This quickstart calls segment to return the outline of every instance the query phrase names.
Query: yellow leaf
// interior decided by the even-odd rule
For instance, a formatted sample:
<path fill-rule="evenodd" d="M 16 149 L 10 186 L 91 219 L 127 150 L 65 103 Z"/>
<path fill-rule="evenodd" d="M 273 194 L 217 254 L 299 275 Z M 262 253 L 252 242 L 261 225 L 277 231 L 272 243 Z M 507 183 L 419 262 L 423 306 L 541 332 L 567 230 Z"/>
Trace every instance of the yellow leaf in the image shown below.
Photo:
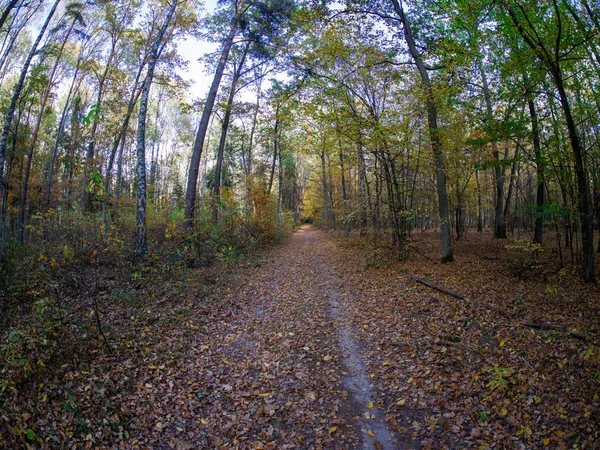
<path fill-rule="evenodd" d="M 373 406 L 373 402 L 368 402 L 368 406 L 367 404 L 368 409 L 372 409 L 374 405 Z"/>
<path fill-rule="evenodd" d="M 383 366 L 387 366 L 391 364 L 388 362 L 383 362 L 382 364 Z"/>
<path fill-rule="evenodd" d="M 544 446 L 548 446 L 550 442 L 550 439 L 549 438 L 545 438 L 543 442 Z"/>
<path fill-rule="evenodd" d="M 329 355 L 326 355 L 323 359 L 325 361 L 329 361 L 333 358 Z"/>
<path fill-rule="evenodd" d="M 329 433 L 330 435 L 336 432 L 337 431 L 337 427 L 333 426 L 335 427 L 331 427 L 329 430 Z"/>
<path fill-rule="evenodd" d="M 375 438 L 375 434 L 371 431 L 367 431 L 366 434 L 370 436 L 371 438 Z"/>
<path fill-rule="evenodd" d="M 503 347 L 505 345 L 505 341 L 503 340 L 502 340 L 499 345 L 501 347 Z"/>
<path fill-rule="evenodd" d="M 406 404 L 406 400 L 404 399 L 399 400 L 395 405 L 400 407 L 405 405 Z"/>
<path fill-rule="evenodd" d="M 502 408 L 501 413 L 504 418 L 508 413 L 508 412 L 506 408 Z"/>

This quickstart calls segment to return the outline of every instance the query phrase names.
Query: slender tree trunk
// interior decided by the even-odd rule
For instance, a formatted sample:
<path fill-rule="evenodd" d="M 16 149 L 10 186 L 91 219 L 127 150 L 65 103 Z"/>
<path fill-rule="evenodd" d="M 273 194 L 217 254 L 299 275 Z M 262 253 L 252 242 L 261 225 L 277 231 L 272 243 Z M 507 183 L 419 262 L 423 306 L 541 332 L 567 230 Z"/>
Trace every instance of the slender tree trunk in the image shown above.
<path fill-rule="evenodd" d="M 577 182 L 579 210 L 581 216 L 582 234 L 581 232 L 583 260 L 583 279 L 587 282 L 596 282 L 595 271 L 595 262 L 593 234 L 593 210 L 587 174 L 584 163 L 583 149 L 564 84 L 563 76 L 558 58 L 559 52 L 560 39 L 556 39 L 557 51 L 549 53 L 542 44 L 533 40 L 525 31 L 521 22 L 512 8 L 506 7 L 512 21 L 525 42 L 536 54 L 542 63 L 547 66 L 555 86 L 558 92 L 562 109 L 565 117 L 570 142 L 572 148 L 575 165 L 575 173 Z M 561 27 L 556 34 L 561 38 Z M 550 54 L 556 55 L 557 59 L 553 60 Z M 555 2 L 555 11 L 559 14 L 558 9 Z"/>
<path fill-rule="evenodd" d="M 483 230 L 483 219 L 482 200 L 481 189 L 479 175 L 479 171 L 477 168 L 475 171 L 476 182 L 477 184 L 477 196 L 478 214 L 477 231 L 481 233 Z"/>
<path fill-rule="evenodd" d="M 221 180 L 222 168 L 224 157 L 224 153 L 231 113 L 239 79 L 242 71 L 249 48 L 249 44 L 248 42 L 244 49 L 244 50 L 238 65 L 235 67 L 225 112 L 223 119 L 221 132 L 217 155 L 217 159 L 215 167 L 213 185 L 212 214 L 213 221 L 215 224 L 218 220 L 218 205 L 217 201 L 220 196 Z"/>
<path fill-rule="evenodd" d="M 508 217 L 510 209 L 510 204 L 515 184 L 516 178 L 516 173 L 518 169 L 519 144 L 515 149 L 512 166 L 511 167 L 511 175 L 509 183 L 509 187 L 504 208 L 504 218 Z"/>
<path fill-rule="evenodd" d="M 504 205 L 505 201 L 504 196 L 504 178 L 499 155 L 498 143 L 494 135 L 491 141 L 493 157 L 495 161 L 494 174 L 495 172 L 496 192 L 495 219 L 494 224 L 494 238 L 503 239 L 507 238 L 506 231 L 506 225 L 504 213 Z M 486 74 L 480 59 L 479 67 L 482 80 L 484 97 L 485 99 L 487 119 L 488 126 L 491 127 L 494 122 L 493 111 L 490 92 Z"/>
<path fill-rule="evenodd" d="M 237 23 L 239 19 L 236 17 L 233 22 L 230 32 L 224 42 L 219 61 L 207 98 L 196 136 L 191 156 L 189 168 L 185 202 L 185 227 L 189 229 L 192 227 L 194 218 L 195 210 L 196 193 L 200 163 L 204 142 L 208 129 L 210 119 L 221 80 L 229 55 L 237 29 Z"/>
<path fill-rule="evenodd" d="M 344 156 L 341 141 L 339 143 L 339 154 L 341 174 L 342 193 L 343 199 L 344 218 L 345 230 L 345 235 L 348 236 L 350 232 L 350 226 L 348 208 L 348 197 L 346 185 L 345 175 L 344 160 Z"/>
<path fill-rule="evenodd" d="M 438 198 L 438 205 L 441 224 L 441 261 L 444 263 L 453 262 L 451 223 L 449 212 L 449 205 L 447 189 L 444 156 L 442 149 L 437 120 L 437 109 L 432 85 L 427 70 L 413 38 L 410 25 L 403 9 L 398 0 L 391 0 L 395 11 L 402 21 L 404 32 L 404 36 L 412 58 L 417 66 L 425 92 L 427 110 L 428 124 L 432 149 L 435 161 L 436 179 L 436 183 Z"/>
<path fill-rule="evenodd" d="M 281 148 L 279 148 L 278 155 L 278 185 L 277 208 L 277 222 L 278 228 L 280 231 L 283 209 L 282 201 L 283 189 L 283 178 L 282 153 Z"/>
<path fill-rule="evenodd" d="M 83 172 L 83 183 L 84 187 L 83 194 L 83 207 L 84 211 L 91 211 L 91 192 L 84 188 L 87 185 L 90 174 L 90 170 L 92 170 L 94 163 L 96 136 L 99 121 L 99 117 L 96 117 L 93 121 L 90 136 L 90 141 L 87 148 Z M 117 41 L 113 40 L 106 66 L 99 80 L 98 91 L 96 101 L 96 107 L 99 110 L 102 101 L 104 84 L 106 81 L 110 68 L 111 62 L 116 50 Z"/>
<path fill-rule="evenodd" d="M 536 166 L 537 187 L 536 198 L 536 211 L 534 233 L 534 237 L 533 241 L 536 243 L 543 244 L 544 215 L 545 193 L 544 184 L 545 186 L 545 167 L 541 150 L 539 127 L 537 113 L 534 101 L 531 94 L 528 99 L 528 106 L 530 115 L 532 130 L 532 136 Z"/>
<path fill-rule="evenodd" d="M 22 30 L 27 24 L 31 18 L 37 11 L 40 7 L 42 3 L 40 2 L 34 9 L 27 12 L 28 16 L 22 19 L 15 29 L 10 33 L 11 29 L 15 24 L 16 18 L 20 12 L 21 8 L 24 6 L 22 2 L 16 10 L 8 30 L 7 29 L 7 34 L 3 43 L 3 51 L 2 56 L 0 59 L 0 86 L 1 86 L 7 71 L 4 70 L 4 66 L 12 50 L 14 45 Z M 7 38 L 9 43 L 5 46 Z"/>
<path fill-rule="evenodd" d="M 261 95 L 262 77 L 258 86 L 256 102 L 254 110 L 252 125 L 250 133 L 248 150 L 248 154 L 246 162 L 245 171 L 247 177 L 251 175 L 252 171 L 253 154 L 254 136 L 255 135 L 258 115 L 260 104 Z"/>
<path fill-rule="evenodd" d="M 136 226 L 137 230 L 136 239 L 136 252 L 139 257 L 144 256 L 147 250 L 146 237 L 146 202 L 147 204 L 146 177 L 145 144 L 147 108 L 155 67 L 159 56 L 159 49 L 161 42 L 175 12 L 178 2 L 174 0 L 171 4 L 163 23 L 152 45 L 147 73 L 143 83 L 138 117 L 137 132 L 137 146 L 136 144 L 138 186 L 137 187 L 137 203 Z"/>
<path fill-rule="evenodd" d="M 2 28 L 10 13 L 12 9 L 16 6 L 19 1 L 20 0 L 10 0 L 10 2 L 6 5 L 4 10 L 0 16 L 0 29 Z"/>
<path fill-rule="evenodd" d="M 279 130 L 280 120 L 279 113 L 281 104 L 278 101 L 275 113 L 274 138 L 274 145 L 272 165 L 271 167 L 270 174 L 269 182 L 267 192 L 270 196 L 272 189 L 277 158 L 279 150 Z"/>
<path fill-rule="evenodd" d="M 50 202 L 51 190 L 54 168 L 58 154 L 58 150 L 63 131 L 71 101 L 71 97 L 75 89 L 75 86 L 79 72 L 79 65 L 81 61 L 83 52 L 81 51 L 79 55 L 73 79 L 70 86 L 65 104 L 61 116 L 53 148 L 51 159 L 48 170 L 46 190 L 45 203 L 48 208 Z"/>
<path fill-rule="evenodd" d="M 42 93 L 40 108 L 30 139 L 30 147 L 27 166 L 26 176 L 29 178 L 31 163 L 37 143 L 38 136 L 47 102 L 52 86 L 58 65 L 59 65 L 63 52 L 69 37 L 75 25 L 76 21 L 74 18 L 63 40 L 50 74 L 48 78 L 47 84 Z M 22 213 L 19 218 L 19 227 L 22 228 L 25 226 L 25 206 L 27 195 L 27 190 L 23 190 L 22 195 Z M 28 180 L 24 185 L 28 186 Z M 74 77 L 73 84 L 75 81 Z"/>
<path fill-rule="evenodd" d="M 18 100 L 23 89 L 25 80 L 29 67 L 48 26 L 61 0 L 55 0 L 55 1 L 43 24 L 35 41 L 26 59 L 21 71 L 19 79 L 15 87 L 7 113 L 5 117 L 2 133 L 0 140 L 0 191 L 4 190 L 4 182 L 3 178 L 5 158 L 8 137 Z M 0 233 L 2 233 L 3 226 L 0 222 Z M 0 198 L 3 198 L 2 192 L 0 192 Z"/>
<path fill-rule="evenodd" d="M 366 172 L 366 166 L 365 162 L 364 155 L 361 143 L 359 142 L 357 145 L 358 163 L 358 170 L 360 205 L 360 224 L 361 228 L 367 228 L 367 195 Z"/>
<path fill-rule="evenodd" d="M 129 123 L 137 101 L 142 93 L 141 85 L 138 89 L 139 77 L 140 79 L 142 71 L 145 66 L 144 63 L 139 69 L 133 84 L 131 95 L 129 100 L 126 114 L 121 127 L 120 131 L 115 138 L 109 157 L 105 179 L 105 184 L 107 193 L 110 193 L 110 189 L 112 177 L 112 171 L 114 167 L 114 162 L 117 156 L 117 152 L 124 140 L 129 127 Z"/>
<path fill-rule="evenodd" d="M 324 228 L 329 228 L 329 208 L 328 189 L 326 171 L 325 156 L 324 147 L 321 151 L 320 159 L 321 159 L 322 178 L 323 198 L 323 224 Z"/>

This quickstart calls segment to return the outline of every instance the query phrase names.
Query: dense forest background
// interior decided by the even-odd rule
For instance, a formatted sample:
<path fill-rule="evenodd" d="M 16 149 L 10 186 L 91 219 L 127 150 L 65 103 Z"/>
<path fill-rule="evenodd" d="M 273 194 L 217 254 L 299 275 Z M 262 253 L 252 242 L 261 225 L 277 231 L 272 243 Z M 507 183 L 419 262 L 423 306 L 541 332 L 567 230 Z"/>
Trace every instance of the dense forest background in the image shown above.
<path fill-rule="evenodd" d="M 305 4 L 286 2 L 222 3 L 208 15 L 196 3 L 24 3 L 10 1 L 3 6 L 1 77 L 3 121 L 0 155 L 2 194 L 2 270 L 8 277 L 27 256 L 46 257 L 58 266 L 87 252 L 135 251 L 137 259 L 175 249 L 181 253 L 169 257 L 196 264 L 259 241 L 270 241 L 302 219 L 335 228 L 370 230 L 375 238 L 386 233 L 401 258 L 408 258 L 407 237 L 413 229 L 441 229 L 442 259 L 452 261 L 452 241 L 471 229 L 491 228 L 496 239 L 518 234 L 540 245 L 546 230 L 555 233 L 563 257 L 581 264 L 584 280 L 594 281 L 594 231 L 600 211 L 598 171 L 598 127 L 599 23 L 597 5 L 583 2 L 554 1 L 547 4 L 468 2 Z M 220 44 L 216 53 L 202 56 L 213 80 L 205 98 L 193 101 L 189 94 L 190 81 L 177 45 L 192 36 Z"/>
<path fill-rule="evenodd" d="M 106 0 L 88 1 L 1 0 L 0 35 L 0 322 L 1 332 L 0 414 L 11 417 L 12 438 L 34 443 L 38 435 L 6 412 L 13 392 L 50 362 L 85 359 L 76 342 L 89 339 L 97 343 L 96 352 L 112 353 L 110 330 L 101 313 L 114 302 L 165 294 L 149 288 L 189 289 L 186 269 L 226 270 L 236 264 L 259 264 L 255 252 L 278 242 L 303 222 L 360 238 L 368 249 L 364 264 L 377 265 L 383 251 L 404 262 L 423 252 L 413 242 L 414 234 L 431 235 L 436 249 L 431 262 L 452 263 L 457 243 L 475 233 L 509 252 L 506 261 L 517 278 L 537 270 L 544 247 L 553 247 L 553 268 L 590 284 L 596 281 L 595 255 L 600 246 L 594 235 L 600 224 L 600 6 L 589 0 L 388 0 L 349 0 L 335 3 L 285 0 L 220 0 L 213 12 L 194 0 Z M 214 53 L 198 54 L 207 69 L 209 83 L 204 97 L 194 99 L 193 81 L 201 75 L 188 72 L 182 43 L 191 38 L 216 44 Z"/>

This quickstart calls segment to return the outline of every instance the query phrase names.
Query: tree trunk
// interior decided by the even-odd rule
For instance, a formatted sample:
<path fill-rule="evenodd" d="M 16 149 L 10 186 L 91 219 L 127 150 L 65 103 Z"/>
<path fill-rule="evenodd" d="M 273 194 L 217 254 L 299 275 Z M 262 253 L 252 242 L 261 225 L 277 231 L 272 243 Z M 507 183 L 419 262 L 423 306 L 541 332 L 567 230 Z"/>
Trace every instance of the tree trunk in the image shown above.
<path fill-rule="evenodd" d="M 348 207 L 348 197 L 345 178 L 344 160 L 344 156 L 341 141 L 339 143 L 339 154 L 341 174 L 342 193 L 343 199 L 344 218 L 345 230 L 345 235 L 348 236 L 350 232 L 350 227 Z"/>
<path fill-rule="evenodd" d="M 525 42 L 532 49 L 543 64 L 547 66 L 558 93 L 565 118 L 575 164 L 575 172 L 577 181 L 579 210 L 581 217 L 582 231 L 581 235 L 583 259 L 583 279 L 587 282 L 596 282 L 595 271 L 595 262 L 593 234 L 593 211 L 588 180 L 583 158 L 583 149 L 566 91 L 559 59 L 553 60 L 549 55 L 560 55 L 558 46 L 554 52 L 548 52 L 542 43 L 534 41 L 525 31 L 521 22 L 512 8 L 506 8 L 515 26 Z M 560 38 L 556 39 L 556 46 L 560 45 Z M 561 27 L 558 31 L 558 38 L 560 37 Z M 555 11 L 559 14 L 556 4 Z"/>
<path fill-rule="evenodd" d="M 11 101 L 5 119 L 0 142 L 0 198 L 3 198 L 2 192 L 4 187 L 4 182 L 3 178 L 5 158 L 8 137 L 18 100 L 23 89 L 26 76 L 30 65 L 33 58 L 49 24 L 61 0 L 55 0 L 53 5 L 43 24 L 22 68 L 19 79 L 15 87 Z M 2 233 L 3 226 L 0 222 L 0 233 Z"/>
<path fill-rule="evenodd" d="M 9 4 L 7 5 L 6 6 L 4 10 L 0 16 L 0 28 L 1 30 L 3 26 L 10 13 L 10 12 L 16 5 L 19 1 L 20 0 L 10 0 Z"/>
<path fill-rule="evenodd" d="M 539 127 L 537 113 L 534 101 L 531 95 L 529 95 L 528 102 L 528 106 L 530 115 L 532 130 L 532 137 L 535 156 L 537 184 L 536 201 L 536 212 L 533 242 L 543 244 L 544 215 L 545 191 L 544 187 L 545 167 L 542 156 L 541 149 Z"/>
<path fill-rule="evenodd" d="M 515 183 L 516 179 L 516 173 L 518 169 L 519 144 L 515 149 L 512 166 L 511 167 L 511 175 L 509 183 L 509 187 L 504 208 L 504 218 L 508 217 L 510 209 L 510 204 Z"/>
<path fill-rule="evenodd" d="M 361 228 L 366 228 L 368 224 L 367 221 L 367 194 L 366 171 L 366 166 L 365 162 L 364 155 L 361 143 L 359 142 L 357 145 L 358 163 L 358 170 L 360 205 L 360 224 Z"/>
<path fill-rule="evenodd" d="M 270 195 L 272 189 L 277 158 L 279 150 L 279 128 L 280 120 L 279 113 L 281 104 L 278 101 L 275 113 L 274 139 L 273 148 L 274 146 L 273 155 L 272 166 L 271 166 L 269 182 L 267 192 Z"/>
<path fill-rule="evenodd" d="M 481 233 L 483 230 L 483 219 L 482 200 L 481 189 L 479 175 L 479 171 L 477 168 L 475 171 L 476 182 L 477 184 L 477 196 L 478 214 L 477 231 Z"/>
<path fill-rule="evenodd" d="M 146 121 L 148 100 L 155 68 L 159 55 L 159 50 L 160 44 L 178 5 L 177 1 L 173 1 L 169 9 L 162 25 L 152 45 L 147 73 L 143 83 L 138 117 L 137 132 L 137 145 L 136 145 L 138 186 L 137 186 L 136 241 L 136 252 L 139 257 L 145 256 L 147 250 L 146 237 L 146 205 L 147 201 L 146 180 L 145 147 Z"/>
<path fill-rule="evenodd" d="M 329 210 L 328 191 L 326 171 L 325 156 L 324 147 L 321 151 L 320 159 L 321 159 L 322 178 L 323 198 L 323 224 L 324 228 L 329 228 Z M 323 139 L 323 146 L 324 144 L 324 137 Z"/>
<path fill-rule="evenodd" d="M 503 239 L 507 238 L 505 217 L 504 212 L 504 179 L 499 154 L 498 143 L 494 135 L 491 140 L 493 156 L 495 161 L 494 174 L 495 172 L 496 192 L 495 217 L 494 224 L 494 238 Z M 491 127 L 494 123 L 493 111 L 489 87 L 486 74 L 480 59 L 479 66 L 482 80 L 484 97 L 485 99 L 487 119 L 488 126 Z M 489 130 L 493 133 L 495 131 Z"/>
<path fill-rule="evenodd" d="M 432 85 L 427 70 L 413 38 L 410 25 L 403 9 L 398 0 L 392 0 L 395 12 L 400 18 L 402 22 L 404 30 L 404 36 L 412 58 L 417 66 L 425 92 L 429 132 L 435 162 L 436 178 L 436 185 L 438 197 L 438 205 L 441 224 L 441 261 L 444 263 L 453 262 L 451 223 L 449 212 L 449 207 L 444 159 L 437 121 L 437 109 Z"/>
<path fill-rule="evenodd" d="M 215 224 L 218 220 L 218 205 L 217 201 L 220 196 L 221 180 L 222 168 L 224 157 L 224 152 L 233 103 L 237 88 L 237 86 L 245 61 L 249 48 L 249 43 L 247 43 L 237 67 L 235 67 L 225 112 L 223 119 L 221 132 L 217 155 L 217 159 L 214 174 L 212 208 L 212 219 Z"/>
<path fill-rule="evenodd" d="M 52 153 L 51 159 L 48 170 L 45 203 L 47 207 L 50 205 L 51 188 L 52 184 L 54 168 L 58 154 L 58 149 L 60 145 L 60 141 L 66 120 L 68 111 L 70 104 L 71 97 L 75 89 L 75 86 L 79 72 L 79 67 L 83 53 L 83 49 L 79 54 L 73 79 L 69 89 L 66 101 L 61 115 Z"/>
<path fill-rule="evenodd" d="M 90 170 L 94 167 L 94 163 L 96 136 L 99 119 L 97 116 L 93 121 L 90 137 L 90 141 L 87 148 L 83 171 L 83 183 L 84 187 L 83 194 L 83 211 L 91 211 L 91 192 L 84 188 L 87 185 L 90 174 Z M 116 50 L 117 41 L 113 39 L 111 50 L 104 70 L 99 80 L 98 92 L 95 107 L 99 109 L 102 101 L 104 84 L 106 81 L 109 71 L 111 62 Z"/>
<path fill-rule="evenodd" d="M 196 136 L 191 156 L 188 174 L 185 203 L 185 227 L 190 230 L 194 221 L 196 194 L 200 162 L 205 138 L 208 130 L 209 122 L 212 112 L 220 83 L 229 55 L 237 28 L 238 16 L 233 21 L 230 32 L 224 42 L 219 61 L 207 98 Z"/>

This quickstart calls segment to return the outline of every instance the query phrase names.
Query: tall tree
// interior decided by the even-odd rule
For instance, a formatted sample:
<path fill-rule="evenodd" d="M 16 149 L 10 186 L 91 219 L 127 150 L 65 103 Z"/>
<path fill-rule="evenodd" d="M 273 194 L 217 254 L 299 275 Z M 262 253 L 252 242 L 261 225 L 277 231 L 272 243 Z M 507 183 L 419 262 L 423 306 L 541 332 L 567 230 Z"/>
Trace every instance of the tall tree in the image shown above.
<path fill-rule="evenodd" d="M 444 157 L 439 131 L 437 106 L 433 87 L 423 58 L 416 44 L 412 31 L 411 25 L 399 0 L 391 0 L 395 11 L 402 23 L 406 42 L 411 56 L 418 70 L 424 89 L 430 139 L 435 161 L 437 194 L 438 198 L 438 207 L 441 225 L 441 260 L 445 263 L 453 261 L 451 222 L 449 211 L 449 205 Z"/>
<path fill-rule="evenodd" d="M 147 73 L 142 85 L 139 111 L 138 116 L 136 153 L 137 159 L 137 184 L 136 237 L 136 252 L 138 256 L 144 256 L 147 250 L 146 239 L 146 206 L 147 202 L 146 179 L 146 155 L 145 150 L 147 109 L 149 96 L 155 69 L 159 56 L 159 51 L 161 43 L 175 13 L 178 4 L 178 0 L 172 0 L 162 24 L 156 35 L 151 48 L 147 68 Z"/>
<path fill-rule="evenodd" d="M 564 48 L 566 38 L 565 34 L 566 18 L 557 0 L 551 0 L 549 7 L 551 12 L 546 19 L 548 23 L 544 23 L 544 18 L 535 15 L 539 10 L 532 11 L 527 9 L 522 4 L 504 0 L 503 5 L 516 29 L 523 40 L 547 70 L 558 93 L 560 103 L 565 119 L 575 165 L 575 173 L 577 182 L 579 210 L 581 215 L 582 234 L 581 232 L 583 260 L 583 279 L 588 282 L 596 282 L 593 233 L 593 210 L 586 168 L 584 161 L 584 149 L 574 116 L 566 84 L 563 66 L 579 43 L 571 42 L 572 48 Z M 543 30 L 552 30 L 545 34 Z"/>
<path fill-rule="evenodd" d="M 0 139 L 0 198 L 4 198 L 3 194 L 4 188 L 4 181 L 3 177 L 6 151 L 9 132 L 11 127 L 18 101 L 24 86 L 25 81 L 31 62 L 36 54 L 40 43 L 61 0 L 55 0 L 43 24 L 38 33 L 38 35 L 22 67 L 19 78 L 15 86 L 11 100 L 4 122 L 2 132 Z M 3 224 L 0 222 L 0 236 L 3 231 Z"/>

